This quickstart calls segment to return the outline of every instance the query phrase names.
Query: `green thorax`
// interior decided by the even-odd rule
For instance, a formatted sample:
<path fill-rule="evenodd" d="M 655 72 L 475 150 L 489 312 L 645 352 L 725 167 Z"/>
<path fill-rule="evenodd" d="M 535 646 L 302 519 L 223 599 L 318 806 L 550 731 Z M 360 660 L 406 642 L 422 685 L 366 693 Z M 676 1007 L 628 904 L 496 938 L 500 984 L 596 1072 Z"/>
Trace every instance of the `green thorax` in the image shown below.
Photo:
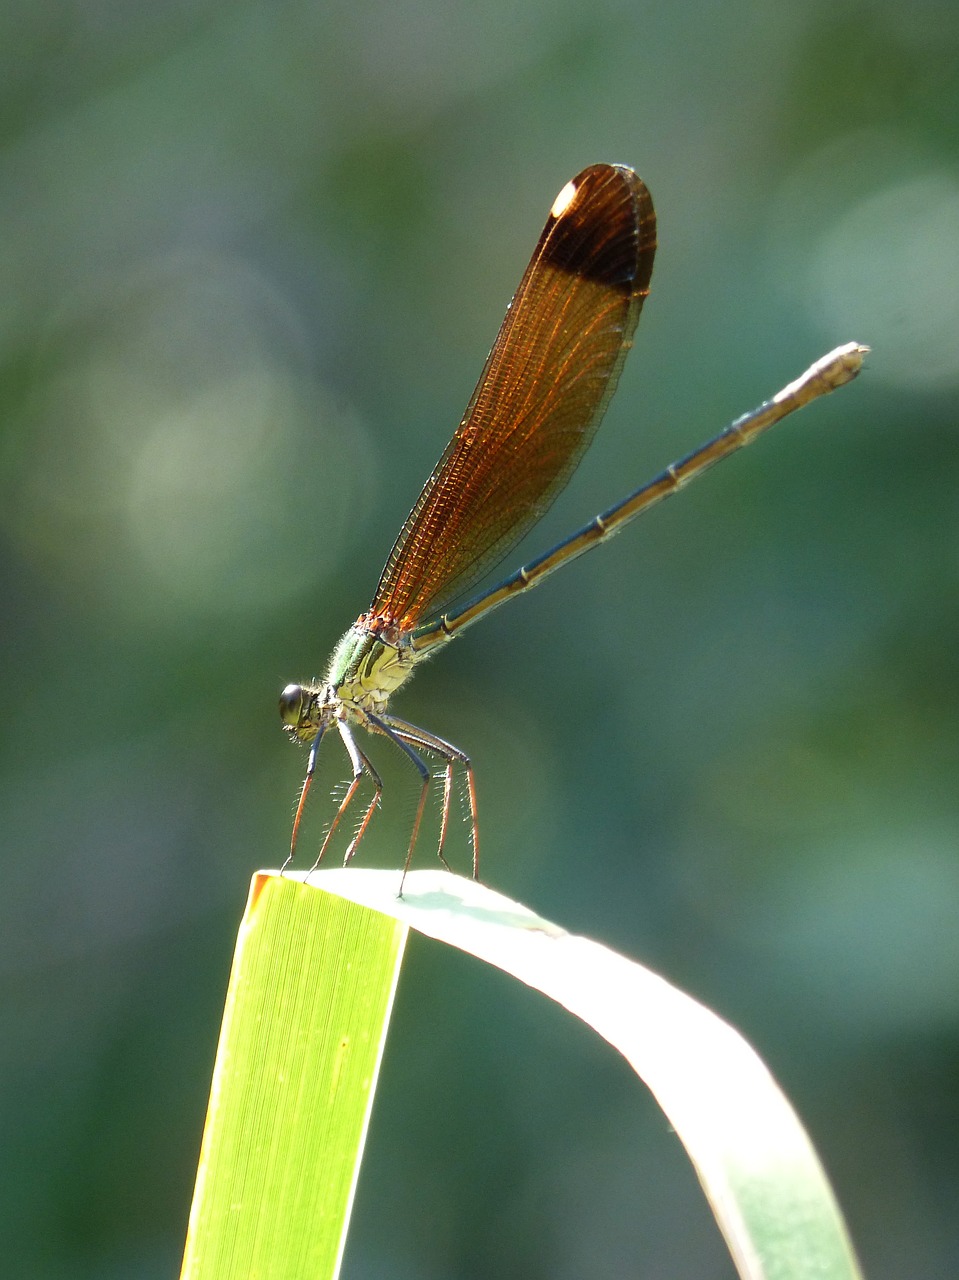
<path fill-rule="evenodd" d="M 400 643 L 391 645 L 360 622 L 353 625 L 340 640 L 332 656 L 325 681 L 340 701 L 373 711 L 382 711 L 394 691 L 408 679 L 412 672 L 416 657 L 410 648 Z"/>

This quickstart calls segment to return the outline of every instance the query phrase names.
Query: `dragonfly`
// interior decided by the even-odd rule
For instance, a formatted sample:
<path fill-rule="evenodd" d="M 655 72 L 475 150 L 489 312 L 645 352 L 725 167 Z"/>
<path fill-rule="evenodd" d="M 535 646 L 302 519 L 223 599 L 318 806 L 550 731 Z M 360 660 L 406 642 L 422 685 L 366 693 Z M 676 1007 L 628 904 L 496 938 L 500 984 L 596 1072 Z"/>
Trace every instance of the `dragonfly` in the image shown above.
<path fill-rule="evenodd" d="M 292 859 L 322 740 L 335 729 L 349 758 L 353 775 L 325 832 L 314 871 L 366 780 L 373 790 L 359 814 L 343 862 L 351 862 L 383 793 L 383 781 L 357 737 L 357 729 L 390 740 L 410 761 L 422 783 L 402 873 L 409 871 L 434 777 L 430 760 L 441 764 L 442 792 L 437 853 L 443 865 L 457 769 L 465 780 L 474 879 L 479 877 L 479 833 L 475 775 L 469 756 L 458 746 L 391 713 L 390 702 L 418 665 L 501 604 L 539 585 L 551 573 L 623 530 L 626 524 L 797 409 L 856 377 L 868 348 L 853 342 L 834 349 L 773 397 L 498 584 L 459 604 L 471 589 L 505 557 L 544 515 L 571 477 L 595 435 L 617 385 L 649 287 L 656 248 L 656 216 L 647 186 L 630 167 L 595 163 L 566 184 L 557 197 L 460 424 L 427 481 L 392 548 L 368 610 L 359 616 L 335 647 L 323 682 L 286 685 L 278 701 L 284 728 L 296 742 L 310 746 L 306 774 L 297 800 L 287 866 Z"/>

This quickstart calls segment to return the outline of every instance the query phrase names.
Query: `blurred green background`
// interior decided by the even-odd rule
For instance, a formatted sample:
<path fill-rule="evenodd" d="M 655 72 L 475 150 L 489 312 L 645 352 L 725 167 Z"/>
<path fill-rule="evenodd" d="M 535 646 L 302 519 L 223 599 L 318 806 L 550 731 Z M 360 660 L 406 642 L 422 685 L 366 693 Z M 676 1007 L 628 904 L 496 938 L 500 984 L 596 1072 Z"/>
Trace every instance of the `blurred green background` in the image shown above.
<path fill-rule="evenodd" d="M 954 1277 L 959 1271 L 959 18 L 955 4 L 530 2 L 314 4 L 10 3 L 0 11 L 0 254 L 3 891 L 0 918 L 5 1024 L 0 1082 L 0 1252 L 9 1275 L 45 1280 L 170 1277 L 178 1267 L 233 936 L 253 868 L 282 861 L 304 760 L 280 733 L 275 701 L 284 682 L 321 675 L 330 648 L 370 598 L 394 535 L 458 420 L 557 190 L 590 161 L 633 164 L 654 192 L 661 234 L 652 292 L 609 419 L 567 493 L 508 567 L 543 549 L 787 382 L 832 345 L 855 338 L 874 347 L 864 376 L 453 645 L 398 698 L 396 712 L 463 745 L 477 766 L 485 880 L 556 920 L 649 962 L 739 1026 L 763 1054 L 811 1128 L 872 1279 Z M 537 997 L 459 957 L 416 939 L 401 989 L 344 1271 L 347 1277 L 730 1277 L 732 1268 L 677 1141 L 614 1054 Z M 366 863 L 399 864 L 417 794 L 411 771 L 373 743 L 389 789 L 365 850 Z M 346 763 L 330 742 L 304 841 L 312 849 Z M 449 853 L 466 870 L 466 830 L 458 826 Z"/>

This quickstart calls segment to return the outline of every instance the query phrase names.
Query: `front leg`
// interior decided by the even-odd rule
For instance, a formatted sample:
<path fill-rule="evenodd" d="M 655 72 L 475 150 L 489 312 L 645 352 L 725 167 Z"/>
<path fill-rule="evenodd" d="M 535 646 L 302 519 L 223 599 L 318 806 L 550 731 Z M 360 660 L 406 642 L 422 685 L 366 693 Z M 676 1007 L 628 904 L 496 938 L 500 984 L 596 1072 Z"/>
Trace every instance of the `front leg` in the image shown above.
<path fill-rule="evenodd" d="M 374 786 L 374 794 L 366 810 L 355 835 L 348 846 L 344 861 L 344 867 L 350 861 L 365 831 L 382 791 L 382 781 L 371 763 L 358 746 L 348 725 L 342 720 L 336 720 L 337 728 L 353 767 L 353 777 L 322 843 L 318 856 L 309 874 L 318 869 L 330 842 L 342 818 L 351 804 L 364 775 L 369 776 Z"/>

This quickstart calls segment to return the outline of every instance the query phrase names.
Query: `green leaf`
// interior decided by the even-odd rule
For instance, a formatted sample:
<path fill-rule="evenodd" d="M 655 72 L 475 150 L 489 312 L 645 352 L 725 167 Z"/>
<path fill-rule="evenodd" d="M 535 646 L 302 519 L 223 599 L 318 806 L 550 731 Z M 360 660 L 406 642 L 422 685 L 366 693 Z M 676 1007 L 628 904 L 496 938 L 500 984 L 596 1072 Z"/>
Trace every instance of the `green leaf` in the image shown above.
<path fill-rule="evenodd" d="M 181 1276 L 202 1280 L 336 1276 L 338 1271 L 390 1013 L 407 933 L 403 924 L 332 895 L 313 892 L 291 879 L 255 877 L 236 948 L 215 1067 Z"/>
<path fill-rule="evenodd" d="M 369 1102 L 405 931 L 346 954 L 331 936 L 318 941 L 316 931 L 349 928 L 354 938 L 364 928 L 350 912 L 368 909 L 370 931 L 378 919 L 404 931 L 409 926 L 494 964 L 567 1007 L 622 1053 L 655 1096 L 689 1153 L 740 1275 L 751 1280 L 855 1280 L 860 1274 L 842 1219 L 820 1163 L 797 1117 L 758 1056 L 733 1028 L 650 970 L 588 939 L 575 936 L 481 885 L 444 872 L 413 872 L 406 878 L 403 898 L 398 898 L 399 873 L 348 869 L 297 877 L 258 877 L 241 937 L 218 1059 L 187 1253 L 226 1227 L 231 1242 L 211 1256 L 229 1259 L 227 1270 L 197 1263 L 187 1276 L 256 1275 L 284 1280 L 336 1275 L 341 1245 L 322 1253 L 330 1267 L 313 1263 L 322 1251 L 308 1236 L 324 1227 L 341 1242 L 352 1197 L 353 1171 L 360 1156 Z M 361 1105 L 330 1084 L 336 1072 L 338 1024 L 326 1017 L 328 1003 L 341 987 L 370 990 L 352 967 L 367 968 L 381 992 L 365 999 L 371 1017 L 364 1036 L 376 1048 Z M 268 933 L 277 956 L 254 1003 L 255 1016 L 277 1046 L 265 1072 L 252 1034 L 241 1061 L 232 1044 L 232 1022 L 246 1019 L 240 959 L 260 932 Z M 277 1091 L 270 1074 L 278 1069 L 285 1038 L 294 1057 L 282 1067 L 287 1092 L 308 1098 L 309 1106 L 276 1111 Z M 241 1106 L 248 1114 L 230 1123 L 230 1151 L 216 1155 L 217 1114 L 229 1105 Z M 326 1047 L 307 1060 L 305 1042 L 323 1034 L 333 1038 Z M 250 1176 L 243 1166 L 262 1163 L 267 1150 L 273 1177 Z M 222 1075 L 231 1062 L 237 1099 L 228 1103 Z M 249 1253 L 263 1231 L 273 1242 L 268 1253 Z M 305 1130 L 291 1146 L 280 1130 L 290 1124 Z M 335 1191 L 323 1181 L 328 1169 L 342 1169 Z M 266 1099 L 258 1098 L 259 1074 L 265 1074 Z M 212 1196 L 224 1203 L 214 1212 L 203 1206 Z M 252 1215 L 254 1226 L 240 1229 L 237 1219 Z M 339 903 L 338 908 L 322 912 L 315 902 Z M 227 1189 L 214 1188 L 214 1166 Z M 342 1212 L 338 1235 L 329 1221 Z M 311 954 L 309 976 L 304 976 L 306 950 Z M 259 1271 L 251 1259 L 269 1259 Z M 294 1246 L 288 1237 L 307 1232 Z"/>

